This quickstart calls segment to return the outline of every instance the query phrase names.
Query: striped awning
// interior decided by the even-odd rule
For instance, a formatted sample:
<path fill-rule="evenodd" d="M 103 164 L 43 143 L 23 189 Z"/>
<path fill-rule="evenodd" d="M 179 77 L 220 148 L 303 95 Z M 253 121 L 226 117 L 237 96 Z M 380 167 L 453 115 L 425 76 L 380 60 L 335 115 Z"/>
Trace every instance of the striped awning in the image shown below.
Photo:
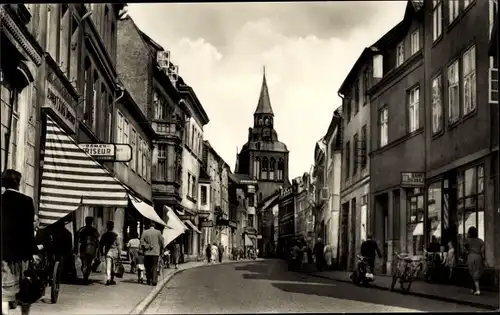
<path fill-rule="evenodd" d="M 39 212 L 40 223 L 42 227 L 52 224 L 82 206 L 116 207 L 124 208 L 128 207 L 128 193 L 125 187 L 101 165 L 79 147 L 77 143 L 55 122 L 47 116 L 47 125 L 43 166 Z"/>

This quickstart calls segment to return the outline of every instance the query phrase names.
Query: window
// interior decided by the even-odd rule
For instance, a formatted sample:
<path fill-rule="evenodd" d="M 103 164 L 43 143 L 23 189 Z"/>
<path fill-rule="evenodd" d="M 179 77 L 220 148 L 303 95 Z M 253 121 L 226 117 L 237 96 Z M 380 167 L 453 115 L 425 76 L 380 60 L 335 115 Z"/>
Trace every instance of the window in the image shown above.
<path fill-rule="evenodd" d="M 122 114 L 118 110 L 117 121 L 117 127 L 116 138 L 116 142 L 120 144 L 124 143 L 123 140 L 123 130 L 124 118 Z"/>
<path fill-rule="evenodd" d="M 92 90 L 92 99 L 91 97 L 92 102 L 91 109 L 91 113 L 89 113 L 90 122 L 89 124 L 94 132 L 96 132 L 97 124 L 98 97 L 99 79 L 98 74 L 95 70 L 94 73 L 93 83 Z"/>
<path fill-rule="evenodd" d="M 20 91 L 12 85 L 10 83 L 7 79 L 4 79 L 1 84 L 0 97 L 1 95 L 1 129 L 2 137 L 0 142 L 1 144 L 1 159 L 0 163 L 3 169 L 9 168 L 16 169 L 20 169 L 17 165 L 18 130 L 19 112 L 19 101 Z M 6 164 L 6 152 L 8 152 L 8 160 Z M 11 113 L 12 115 L 12 120 L 10 121 Z M 9 143 L 8 148 L 5 143 Z"/>
<path fill-rule="evenodd" d="M 284 176 L 284 161 L 281 157 L 278 162 L 278 170 L 277 179 L 279 180 L 283 180 Z"/>
<path fill-rule="evenodd" d="M 354 104 L 354 115 L 356 115 L 359 111 L 360 95 L 360 87 L 359 89 L 360 81 L 358 80 L 356 80 L 354 84 L 353 98 Z"/>
<path fill-rule="evenodd" d="M 357 173 L 358 168 L 359 150 L 359 138 L 358 134 L 355 134 L 353 138 L 353 153 L 354 157 L 353 162 L 353 175 Z"/>
<path fill-rule="evenodd" d="M 84 74 L 83 94 L 84 100 L 84 105 L 83 103 L 84 109 L 83 108 L 84 113 L 89 113 L 89 110 L 91 107 L 92 98 L 88 96 L 89 86 L 90 88 L 91 66 L 90 59 L 86 56 L 84 63 L 84 69 L 85 67 Z"/>
<path fill-rule="evenodd" d="M 103 84 L 101 84 L 100 108 L 99 111 L 100 114 L 98 115 L 97 116 L 98 123 L 97 124 L 98 132 L 96 132 L 101 140 L 105 140 L 106 134 L 106 128 L 107 124 L 106 121 L 108 116 L 106 110 L 107 112 L 108 108 L 106 105 L 108 99 L 107 95 L 106 86 Z"/>
<path fill-rule="evenodd" d="M 191 181 L 191 174 L 188 173 L 188 180 L 187 195 L 189 197 L 193 196 L 192 195 L 191 186 L 192 188 Z"/>
<path fill-rule="evenodd" d="M 433 8 L 432 12 L 433 20 L 433 41 L 437 40 L 442 34 L 442 0 L 433 0 Z"/>
<path fill-rule="evenodd" d="M 262 166 L 261 175 L 261 179 L 266 180 L 268 179 L 268 173 L 269 161 L 267 157 L 264 157 L 262 160 Z"/>
<path fill-rule="evenodd" d="M 269 178 L 270 180 L 274 180 L 275 178 L 276 160 L 274 158 L 272 158 L 270 159 L 269 172 Z"/>
<path fill-rule="evenodd" d="M 484 227 L 484 205 L 485 201 L 484 192 L 484 168 L 482 165 L 473 167 L 459 173 L 457 177 L 457 220 L 456 225 L 458 228 L 458 250 L 457 257 L 464 258 L 464 243 L 469 228 L 473 226 L 477 228 L 479 238 L 484 239 L 485 232 Z"/>
<path fill-rule="evenodd" d="M 123 143 L 127 144 L 131 143 L 129 141 L 129 137 L 130 127 L 129 123 L 127 119 L 124 119 L 123 122 Z M 130 162 L 125 162 L 126 165 L 130 164 L 128 163 Z"/>
<path fill-rule="evenodd" d="M 383 59 L 383 55 L 379 54 L 373 57 L 373 77 L 376 78 L 382 78 L 384 74 Z"/>
<path fill-rule="evenodd" d="M 443 127 L 443 111 L 442 107 L 441 88 L 441 74 L 432 80 L 432 130 L 433 134 L 441 132 Z"/>
<path fill-rule="evenodd" d="M 464 53 L 463 58 L 463 84 L 464 98 L 463 111 L 464 115 L 465 115 L 473 111 L 476 107 L 476 61 L 475 46 L 474 46 Z"/>
<path fill-rule="evenodd" d="M 458 17 L 459 13 L 459 0 L 449 0 L 448 4 L 449 8 L 449 22 L 450 24 Z"/>
<path fill-rule="evenodd" d="M 388 144 L 388 108 L 387 106 L 383 108 L 382 108 L 379 113 L 379 124 L 380 132 L 379 139 L 380 147 L 382 147 Z"/>
<path fill-rule="evenodd" d="M 427 206 L 428 210 L 427 224 L 428 234 L 428 244 L 430 244 L 434 237 L 441 244 L 442 232 L 442 194 L 441 181 L 430 184 L 428 188 L 428 201 Z"/>
<path fill-rule="evenodd" d="M 408 220 L 407 226 L 408 240 L 407 244 L 408 248 L 408 252 L 413 255 L 423 255 L 424 237 L 424 197 L 421 191 L 417 187 L 413 192 L 409 193 L 407 209 L 408 209 Z"/>
<path fill-rule="evenodd" d="M 138 150 L 137 153 L 137 166 L 138 164 L 137 171 L 138 175 L 141 176 L 143 175 L 143 152 L 144 149 L 143 144 L 143 140 L 138 134 L 137 143 Z"/>
<path fill-rule="evenodd" d="M 203 185 L 202 187 L 201 185 L 200 193 L 201 205 L 207 205 L 207 187 Z"/>
<path fill-rule="evenodd" d="M 417 87 L 409 91 L 409 95 L 408 100 L 409 102 L 408 107 L 409 119 L 408 124 L 410 133 L 415 131 L 420 127 L 419 124 L 419 87 Z"/>
<path fill-rule="evenodd" d="M 163 181 L 167 180 L 166 173 L 167 175 L 167 146 L 163 144 L 158 144 L 158 154 L 156 172 L 156 180 Z"/>
<path fill-rule="evenodd" d="M 400 42 L 402 43 L 399 43 L 396 49 L 397 58 L 396 62 L 396 66 L 399 66 L 403 64 L 404 62 L 404 42 Z"/>
<path fill-rule="evenodd" d="M 196 199 L 196 178 L 194 176 L 190 176 L 192 177 L 191 180 L 191 189 L 192 195 L 190 196 L 194 199 Z"/>
<path fill-rule="evenodd" d="M 345 178 L 349 178 L 350 168 L 350 158 L 351 154 L 350 149 L 350 144 L 349 140 L 346 144 L 345 149 Z"/>
<path fill-rule="evenodd" d="M 368 97 L 369 81 L 369 74 L 368 69 L 364 69 L 362 77 L 363 91 L 362 96 L 363 104 L 366 105 L 368 101 Z"/>
<path fill-rule="evenodd" d="M 247 222 L 247 226 L 251 228 L 255 227 L 254 226 L 254 215 L 249 214 L 248 217 Z"/>
<path fill-rule="evenodd" d="M 448 100 L 449 122 L 452 123 L 456 122 L 459 118 L 460 113 L 459 102 L 459 64 L 458 60 L 448 67 Z"/>
<path fill-rule="evenodd" d="M 155 91 L 153 95 L 153 105 L 154 115 L 154 119 L 160 120 L 164 120 L 165 118 L 165 103 L 159 97 L 158 92 Z"/>
<path fill-rule="evenodd" d="M 361 134 L 362 139 L 361 146 L 361 167 L 363 170 L 366 166 L 367 164 L 367 144 L 368 140 L 367 133 L 367 125 L 365 125 L 362 127 Z"/>
<path fill-rule="evenodd" d="M 471 4 L 472 0 L 464 0 L 464 10 L 466 8 Z"/>
<path fill-rule="evenodd" d="M 130 138 L 130 142 L 132 149 L 132 157 L 130 162 L 131 164 L 131 169 L 135 171 L 137 166 L 137 152 L 136 137 L 136 132 L 134 128 L 132 128 L 131 136 Z"/>
<path fill-rule="evenodd" d="M 255 206 L 254 203 L 254 194 L 248 194 L 248 205 L 249 207 L 253 207 Z"/>
<path fill-rule="evenodd" d="M 191 136 L 191 138 L 190 145 L 189 145 L 191 149 L 194 149 L 195 133 L 195 129 L 194 125 L 192 125 Z"/>
<path fill-rule="evenodd" d="M 61 4 L 60 9 L 59 37 L 59 55 L 57 61 L 60 68 L 68 77 L 69 74 L 69 53 L 71 25 L 71 12 L 67 4 Z"/>
<path fill-rule="evenodd" d="M 412 55 L 416 53 L 420 50 L 419 37 L 419 31 L 418 29 L 412 33 L 411 36 L 411 53 Z"/>
<path fill-rule="evenodd" d="M 351 100 L 346 98 L 344 99 L 345 109 L 345 118 L 347 122 L 349 122 L 351 118 Z"/>
<path fill-rule="evenodd" d="M 142 177 L 145 179 L 147 179 L 147 174 L 148 166 L 147 168 L 148 158 L 148 153 L 149 149 L 147 143 L 143 141 L 142 144 L 141 143 L 143 149 L 142 154 L 143 154 L 142 161 L 143 165 L 142 170 Z"/>
<path fill-rule="evenodd" d="M 260 159 L 261 158 L 257 157 L 254 159 L 253 176 L 257 179 L 259 179 L 260 169 Z"/>

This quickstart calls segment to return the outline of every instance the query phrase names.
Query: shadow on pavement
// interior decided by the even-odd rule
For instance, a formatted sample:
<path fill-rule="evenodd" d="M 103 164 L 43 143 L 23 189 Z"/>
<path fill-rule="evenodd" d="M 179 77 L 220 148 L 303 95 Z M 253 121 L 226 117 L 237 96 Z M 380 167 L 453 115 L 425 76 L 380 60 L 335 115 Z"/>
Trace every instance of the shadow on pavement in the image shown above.
<path fill-rule="evenodd" d="M 250 263 L 238 266 L 233 269 L 239 271 L 248 271 L 249 273 L 242 274 L 243 279 L 256 280 L 267 280 L 284 281 L 288 281 L 292 280 L 294 281 L 305 282 L 310 281 L 309 277 L 298 273 L 287 270 L 288 266 L 286 262 L 279 260 L 272 261 L 267 261 L 256 263 Z"/>

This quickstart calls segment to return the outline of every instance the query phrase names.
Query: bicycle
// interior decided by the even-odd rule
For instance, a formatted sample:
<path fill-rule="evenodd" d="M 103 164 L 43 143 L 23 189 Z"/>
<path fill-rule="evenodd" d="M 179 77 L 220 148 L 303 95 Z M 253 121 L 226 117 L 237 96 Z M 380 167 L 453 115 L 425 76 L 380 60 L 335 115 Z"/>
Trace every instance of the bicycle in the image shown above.
<path fill-rule="evenodd" d="M 413 281 L 418 278 L 419 275 L 423 268 L 423 264 L 421 258 L 415 260 L 405 254 L 395 253 L 395 255 L 398 259 L 397 266 L 392 276 L 391 291 L 395 291 L 394 290 L 395 285 L 399 278 L 401 291 L 404 293 L 408 293 L 410 290 Z M 408 284 L 407 288 L 403 288 L 405 283 Z"/>

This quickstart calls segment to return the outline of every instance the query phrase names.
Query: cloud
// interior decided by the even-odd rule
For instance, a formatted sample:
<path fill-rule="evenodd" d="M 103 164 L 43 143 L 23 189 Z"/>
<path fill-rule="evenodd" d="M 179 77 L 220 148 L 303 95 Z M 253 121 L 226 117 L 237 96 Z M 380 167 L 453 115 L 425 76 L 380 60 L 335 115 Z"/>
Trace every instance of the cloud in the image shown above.
<path fill-rule="evenodd" d="M 242 3 L 194 4 L 144 4 L 131 6 L 130 13 L 140 28 L 172 53 L 172 61 L 179 65 L 180 74 L 195 91 L 210 118 L 210 122 L 205 128 L 204 136 L 232 168 L 235 163 L 236 147 L 240 148 L 247 140 L 249 127 L 253 126 L 253 113 L 256 107 L 262 80 L 262 66 L 265 64 L 272 106 L 275 114 L 275 126 L 279 139 L 287 145 L 290 152 L 289 168 L 291 179 L 309 170 L 312 163 L 315 144 L 326 132 L 334 110 L 340 105 L 337 90 L 363 49 L 374 42 L 402 18 L 404 6 L 397 2 L 386 3 L 382 2 L 357 3 L 331 2 L 327 3 L 293 3 L 285 4 L 268 3 L 246 4 Z"/>

